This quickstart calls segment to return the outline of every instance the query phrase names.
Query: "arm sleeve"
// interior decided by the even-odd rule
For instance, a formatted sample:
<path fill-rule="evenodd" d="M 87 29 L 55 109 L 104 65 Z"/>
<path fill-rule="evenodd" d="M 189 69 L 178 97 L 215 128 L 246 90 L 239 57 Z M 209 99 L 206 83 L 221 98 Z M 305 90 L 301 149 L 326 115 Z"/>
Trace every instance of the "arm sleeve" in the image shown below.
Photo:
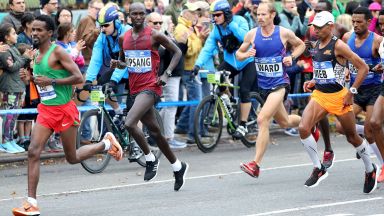
<path fill-rule="evenodd" d="M 96 79 L 98 73 L 99 73 L 101 66 L 103 63 L 103 52 L 102 35 L 99 35 L 93 48 L 91 59 L 89 66 L 86 73 L 86 81 L 91 81 L 91 82 Z"/>
<path fill-rule="evenodd" d="M 114 81 L 118 83 L 119 83 L 122 78 L 123 78 L 125 74 L 128 74 L 128 70 L 127 68 L 123 69 L 116 68 L 113 73 L 110 80 Z"/>

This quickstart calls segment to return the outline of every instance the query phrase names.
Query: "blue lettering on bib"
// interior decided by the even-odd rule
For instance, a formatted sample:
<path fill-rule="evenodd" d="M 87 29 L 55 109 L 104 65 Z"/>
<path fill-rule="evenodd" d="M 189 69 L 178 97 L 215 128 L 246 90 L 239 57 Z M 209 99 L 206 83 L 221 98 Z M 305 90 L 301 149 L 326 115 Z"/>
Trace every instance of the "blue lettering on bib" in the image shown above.
<path fill-rule="evenodd" d="M 132 73 L 146 73 L 151 71 L 152 70 L 151 51 L 149 50 L 126 50 L 125 52 L 124 50 L 127 65 L 128 71 Z"/>
<path fill-rule="evenodd" d="M 336 83 L 336 80 L 335 75 L 331 61 L 327 61 L 319 62 L 313 61 L 314 72 L 314 76 L 316 83 L 321 84 L 327 84 Z"/>
<path fill-rule="evenodd" d="M 256 71 L 257 71 L 259 75 L 266 77 L 281 77 L 283 76 L 283 72 L 282 57 L 280 56 L 277 56 L 273 57 L 261 57 L 259 58 L 255 57 L 255 61 Z"/>

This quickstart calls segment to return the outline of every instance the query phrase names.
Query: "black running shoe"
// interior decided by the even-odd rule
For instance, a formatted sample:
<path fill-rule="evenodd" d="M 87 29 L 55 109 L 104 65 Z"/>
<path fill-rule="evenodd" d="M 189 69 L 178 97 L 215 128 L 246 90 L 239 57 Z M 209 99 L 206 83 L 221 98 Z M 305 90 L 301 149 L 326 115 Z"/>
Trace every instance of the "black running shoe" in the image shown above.
<path fill-rule="evenodd" d="M 183 186 L 185 182 L 185 177 L 187 173 L 189 166 L 187 163 L 181 161 L 182 167 L 179 171 L 175 172 L 174 173 L 175 180 L 174 189 L 176 191 L 180 190 Z"/>
<path fill-rule="evenodd" d="M 318 184 L 328 176 L 328 173 L 324 165 L 322 165 L 321 169 L 320 169 L 316 167 L 314 168 L 312 173 L 308 180 L 305 182 L 305 186 L 310 188 L 318 186 Z"/>
<path fill-rule="evenodd" d="M 365 173 L 365 180 L 363 192 L 368 194 L 373 192 L 376 189 L 377 185 L 378 170 L 376 164 L 373 163 L 372 165 L 374 169 L 373 170 L 373 171 L 369 173 Z"/>
<path fill-rule="evenodd" d="M 144 177 L 144 181 L 149 181 L 156 177 L 158 169 L 158 167 L 160 162 L 157 158 L 155 161 L 146 161 L 146 168 Z"/>
<path fill-rule="evenodd" d="M 240 139 L 244 137 L 248 132 L 246 125 L 245 127 L 241 125 L 239 125 L 236 129 L 236 130 L 232 136 L 235 138 Z"/>

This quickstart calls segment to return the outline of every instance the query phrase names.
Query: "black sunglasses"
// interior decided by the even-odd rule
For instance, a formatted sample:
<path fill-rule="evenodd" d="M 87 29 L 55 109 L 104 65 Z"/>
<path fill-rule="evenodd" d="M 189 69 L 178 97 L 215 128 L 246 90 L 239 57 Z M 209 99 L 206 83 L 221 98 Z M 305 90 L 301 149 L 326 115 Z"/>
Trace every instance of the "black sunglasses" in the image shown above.
<path fill-rule="evenodd" d="M 110 26 L 110 23 L 105 24 L 99 26 L 102 28 L 104 27 L 107 28 Z"/>
<path fill-rule="evenodd" d="M 216 14 L 212 14 L 213 17 L 219 17 L 224 13 L 218 13 Z"/>
<path fill-rule="evenodd" d="M 151 21 L 151 23 L 153 23 L 155 25 L 162 25 L 164 23 L 160 21 L 161 22 L 155 22 Z"/>

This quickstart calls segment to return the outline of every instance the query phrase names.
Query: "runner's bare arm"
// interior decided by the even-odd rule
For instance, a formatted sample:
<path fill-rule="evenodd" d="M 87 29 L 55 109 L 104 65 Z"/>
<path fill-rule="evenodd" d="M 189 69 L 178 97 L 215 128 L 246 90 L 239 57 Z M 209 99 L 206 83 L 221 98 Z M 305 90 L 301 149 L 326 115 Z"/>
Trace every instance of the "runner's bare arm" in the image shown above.
<path fill-rule="evenodd" d="M 63 85 L 73 85 L 77 84 L 84 83 L 84 79 L 80 71 L 78 66 L 76 64 L 64 49 L 58 46 L 54 49 L 54 54 L 58 60 L 62 67 L 70 73 L 70 76 L 65 78 L 59 79 L 56 80 L 56 84 Z"/>
<path fill-rule="evenodd" d="M 348 45 L 343 42 L 339 40 L 338 40 L 335 45 L 335 54 L 338 58 L 340 56 L 345 59 L 352 63 L 357 70 L 358 71 L 356 79 L 352 87 L 358 88 L 361 85 L 365 78 L 367 74 L 369 69 L 366 63 L 356 54 L 348 47 Z"/>
<path fill-rule="evenodd" d="M 343 42 L 347 43 L 351 35 L 351 32 L 348 32 L 344 34 L 342 38 Z"/>
<path fill-rule="evenodd" d="M 173 71 L 179 62 L 181 57 L 182 57 L 182 53 L 180 49 L 178 48 L 176 44 L 171 41 L 168 37 L 163 34 L 156 31 L 152 31 L 154 32 L 152 36 L 154 41 L 158 43 L 164 47 L 168 50 L 173 53 L 173 55 L 170 63 L 168 67 L 165 71 Z"/>
<path fill-rule="evenodd" d="M 253 42 L 254 36 L 255 38 L 256 29 L 252 29 L 245 35 L 244 40 L 240 47 L 236 53 L 236 57 L 239 61 L 243 61 L 248 58 L 251 57 L 255 56 L 256 52 L 255 47 Z"/>

